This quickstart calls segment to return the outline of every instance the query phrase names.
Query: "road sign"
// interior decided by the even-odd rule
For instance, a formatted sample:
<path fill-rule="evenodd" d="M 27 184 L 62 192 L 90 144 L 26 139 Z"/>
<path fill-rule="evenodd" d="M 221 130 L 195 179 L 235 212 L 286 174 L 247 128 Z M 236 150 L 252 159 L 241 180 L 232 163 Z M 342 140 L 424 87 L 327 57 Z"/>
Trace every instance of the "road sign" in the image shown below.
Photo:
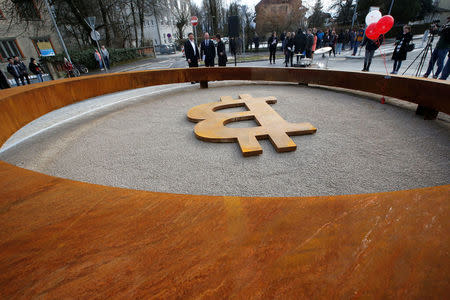
<path fill-rule="evenodd" d="M 91 38 L 95 41 L 99 41 L 100 39 L 100 33 L 98 31 L 92 30 L 90 34 Z"/>
<path fill-rule="evenodd" d="M 193 26 L 197 26 L 198 22 L 198 18 L 196 16 L 192 16 L 191 19 L 191 23 Z"/>
<path fill-rule="evenodd" d="M 95 24 L 96 18 L 95 16 L 93 17 L 89 17 L 85 18 L 86 23 L 93 29 L 95 28 Z"/>

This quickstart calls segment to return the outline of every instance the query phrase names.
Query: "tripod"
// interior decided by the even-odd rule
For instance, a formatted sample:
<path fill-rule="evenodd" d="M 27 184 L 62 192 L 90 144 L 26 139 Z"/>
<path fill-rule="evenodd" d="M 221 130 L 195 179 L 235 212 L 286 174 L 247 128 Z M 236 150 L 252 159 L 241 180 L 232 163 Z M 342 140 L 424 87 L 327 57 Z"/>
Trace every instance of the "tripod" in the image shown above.
<path fill-rule="evenodd" d="M 415 62 L 420 56 L 420 61 L 415 74 L 416 77 L 419 77 L 421 73 L 428 54 L 428 53 L 432 54 L 433 51 L 432 46 L 434 38 L 434 34 L 430 34 L 428 38 L 427 44 L 425 48 L 421 51 L 402 74 L 403 76 Z M 434 75 L 434 70 L 433 73 Z"/>

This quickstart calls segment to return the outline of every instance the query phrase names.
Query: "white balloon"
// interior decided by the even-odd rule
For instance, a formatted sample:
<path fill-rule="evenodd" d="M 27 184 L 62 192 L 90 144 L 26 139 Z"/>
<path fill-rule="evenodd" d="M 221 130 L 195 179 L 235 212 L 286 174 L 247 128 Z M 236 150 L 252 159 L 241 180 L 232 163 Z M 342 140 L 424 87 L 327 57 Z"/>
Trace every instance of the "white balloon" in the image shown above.
<path fill-rule="evenodd" d="M 375 23 L 379 21 L 381 19 L 382 15 L 380 11 L 378 10 L 374 10 L 370 12 L 366 15 L 365 21 L 367 26 L 373 23 Z"/>

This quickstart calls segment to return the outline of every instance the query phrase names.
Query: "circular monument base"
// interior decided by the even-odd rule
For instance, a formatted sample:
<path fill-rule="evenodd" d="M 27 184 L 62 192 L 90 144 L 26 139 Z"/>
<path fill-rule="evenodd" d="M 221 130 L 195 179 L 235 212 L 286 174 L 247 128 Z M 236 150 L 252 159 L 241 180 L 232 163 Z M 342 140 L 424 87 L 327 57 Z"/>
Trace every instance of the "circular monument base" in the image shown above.
<path fill-rule="evenodd" d="M 25 168 L 60 177 L 104 185 L 170 193 L 239 196 L 313 196 L 370 193 L 400 190 L 447 184 L 450 177 L 448 162 L 450 158 L 450 122 L 443 120 L 428 122 L 417 116 L 409 109 L 388 104 L 384 105 L 366 96 L 290 84 L 275 84 L 256 82 L 215 82 L 209 84 L 209 89 L 198 89 L 198 85 L 150 95 L 144 95 L 138 100 L 123 102 L 81 117 L 44 132 L 2 153 L 0 159 Z M 286 121 L 294 123 L 309 122 L 318 129 L 315 134 L 291 137 L 297 146 L 297 151 L 277 153 L 268 139 L 260 140 L 263 150 L 262 155 L 244 158 L 237 143 L 211 143 L 196 139 L 193 130 L 196 124 L 189 121 L 186 115 L 189 109 L 200 104 L 220 101 L 220 96 L 230 96 L 237 99 L 240 94 L 249 94 L 255 97 L 274 96 L 278 102 L 270 106 Z M 231 127 L 256 127 L 254 120 L 226 124 Z M 230 112 L 245 111 L 243 107 L 222 110 L 217 112 Z"/>

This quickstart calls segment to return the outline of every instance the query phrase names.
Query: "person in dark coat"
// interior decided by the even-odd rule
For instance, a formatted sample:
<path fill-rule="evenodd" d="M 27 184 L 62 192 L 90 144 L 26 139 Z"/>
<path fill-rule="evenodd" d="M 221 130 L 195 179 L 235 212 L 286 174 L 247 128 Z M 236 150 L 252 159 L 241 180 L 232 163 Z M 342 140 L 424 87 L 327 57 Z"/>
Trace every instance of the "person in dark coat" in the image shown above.
<path fill-rule="evenodd" d="M 207 67 L 214 67 L 214 63 L 215 55 L 216 51 L 214 43 L 209 37 L 209 33 L 207 31 L 204 35 L 204 40 L 201 44 L 200 55 L 201 53 L 201 59 L 204 60 L 206 68 Z"/>
<path fill-rule="evenodd" d="M 350 41 L 350 34 L 349 29 L 347 29 L 344 34 L 343 41 L 342 51 L 345 51 L 346 45 L 348 45 Z"/>
<path fill-rule="evenodd" d="M 336 52 L 339 56 L 340 55 L 344 45 L 345 41 L 345 35 L 343 30 L 341 30 L 337 36 L 336 47 Z"/>
<path fill-rule="evenodd" d="M 226 52 L 225 45 L 221 39 L 221 36 L 218 34 L 216 34 L 217 46 L 218 66 L 226 66 L 227 61 L 227 57 Z"/>
<path fill-rule="evenodd" d="M 444 66 L 445 57 L 450 49 L 450 15 L 447 18 L 447 23 L 438 30 L 436 23 L 433 27 L 433 31 L 438 33 L 440 37 L 434 48 L 434 49 L 431 55 L 427 70 L 423 77 L 427 78 L 433 72 L 433 79 L 437 79 Z M 437 69 L 434 73 L 434 66 L 437 62 Z"/>
<path fill-rule="evenodd" d="M 375 52 L 380 46 L 383 42 L 384 38 L 383 39 L 383 35 L 380 35 L 377 40 L 374 41 L 365 37 L 361 46 L 361 47 L 366 46 L 364 63 L 364 67 L 362 71 L 369 71 L 370 66 Z"/>
<path fill-rule="evenodd" d="M 332 51 L 335 58 L 336 54 L 335 48 L 336 50 L 337 37 L 335 31 L 332 31 L 328 38 L 329 47 L 333 48 L 331 49 L 333 50 L 329 52 L 329 56 L 331 56 L 331 53 Z"/>
<path fill-rule="evenodd" d="M 325 33 L 322 40 L 322 46 L 325 47 L 329 47 L 329 37 L 328 33 Z M 325 53 L 324 54 L 323 52 L 322 57 L 325 58 Z"/>
<path fill-rule="evenodd" d="M 185 43 L 184 45 L 185 57 L 188 63 L 189 67 L 190 68 L 194 67 L 198 67 L 199 51 L 197 46 L 195 42 L 193 33 L 189 33 L 188 35 L 188 39 Z"/>
<path fill-rule="evenodd" d="M 18 56 L 15 56 L 14 59 L 14 64 L 18 66 L 20 71 L 21 76 L 21 80 L 24 86 L 24 77 L 26 80 L 28 85 L 29 83 L 30 85 L 30 80 L 28 74 L 27 68 L 23 61 L 20 60 Z"/>
<path fill-rule="evenodd" d="M 353 50 L 355 45 L 356 35 L 356 31 L 352 28 L 350 32 L 349 33 L 350 50 Z"/>
<path fill-rule="evenodd" d="M 231 38 L 229 43 L 230 43 L 229 47 L 230 53 L 232 56 L 235 56 L 236 52 L 236 43 L 234 38 Z"/>
<path fill-rule="evenodd" d="M 10 84 L 9 83 L 7 78 L 3 72 L 3 71 L 0 70 L 0 89 L 4 89 L 11 88 Z"/>
<path fill-rule="evenodd" d="M 42 75 L 43 73 L 41 65 L 38 63 L 37 63 L 36 59 L 32 58 L 30 58 L 29 68 L 30 72 L 34 74 L 38 79 L 39 82 L 43 82 L 43 78 Z"/>
<path fill-rule="evenodd" d="M 278 41 L 278 39 L 275 31 L 273 33 L 269 39 L 268 40 L 268 45 L 270 54 L 269 55 L 269 60 L 271 65 L 272 63 L 272 58 L 275 65 L 276 54 L 276 52 Z"/>
<path fill-rule="evenodd" d="M 306 39 L 306 43 L 305 48 L 306 58 L 312 58 L 312 56 L 313 50 L 312 50 L 314 42 L 314 36 L 311 29 L 309 28 L 307 31 Z"/>
<path fill-rule="evenodd" d="M 295 50 L 295 54 L 303 53 L 305 51 L 306 43 L 306 36 L 300 28 L 294 38 Z M 297 64 L 298 64 L 300 56 L 297 56 Z"/>
<path fill-rule="evenodd" d="M 285 39 L 287 34 L 285 30 L 281 35 L 280 37 L 280 41 L 283 42 Z"/>
<path fill-rule="evenodd" d="M 256 32 L 255 35 L 253 39 L 253 42 L 255 46 L 255 51 L 258 52 L 259 50 L 259 40 L 260 40 L 258 35 Z"/>
<path fill-rule="evenodd" d="M 15 81 L 17 86 L 20 86 L 20 82 L 21 81 L 23 86 L 24 85 L 25 85 L 24 77 L 22 76 L 18 65 L 14 64 L 14 59 L 10 57 L 8 60 L 7 70 L 13 77 Z M 19 78 L 20 80 L 19 82 Z"/>
<path fill-rule="evenodd" d="M 194 39 L 194 35 L 193 33 L 189 33 L 188 35 L 188 39 L 185 43 L 184 45 L 185 57 L 188 63 L 189 67 L 189 68 L 198 67 L 198 60 L 200 55 L 199 52 L 197 45 Z M 191 82 L 191 84 L 195 84 L 195 82 Z"/>
<path fill-rule="evenodd" d="M 402 62 L 402 61 L 406 60 L 408 49 L 408 47 L 413 37 L 411 33 L 410 32 L 410 28 L 407 24 L 403 28 L 403 33 L 399 34 L 396 38 L 395 44 L 395 48 L 392 56 L 392 60 L 394 60 L 393 70 L 392 70 L 391 74 L 397 74 L 401 66 Z"/>
<path fill-rule="evenodd" d="M 295 45 L 294 40 L 294 33 L 290 33 L 288 32 L 285 39 L 285 65 L 287 68 L 290 61 L 290 66 L 293 67 L 293 58 Z"/>

